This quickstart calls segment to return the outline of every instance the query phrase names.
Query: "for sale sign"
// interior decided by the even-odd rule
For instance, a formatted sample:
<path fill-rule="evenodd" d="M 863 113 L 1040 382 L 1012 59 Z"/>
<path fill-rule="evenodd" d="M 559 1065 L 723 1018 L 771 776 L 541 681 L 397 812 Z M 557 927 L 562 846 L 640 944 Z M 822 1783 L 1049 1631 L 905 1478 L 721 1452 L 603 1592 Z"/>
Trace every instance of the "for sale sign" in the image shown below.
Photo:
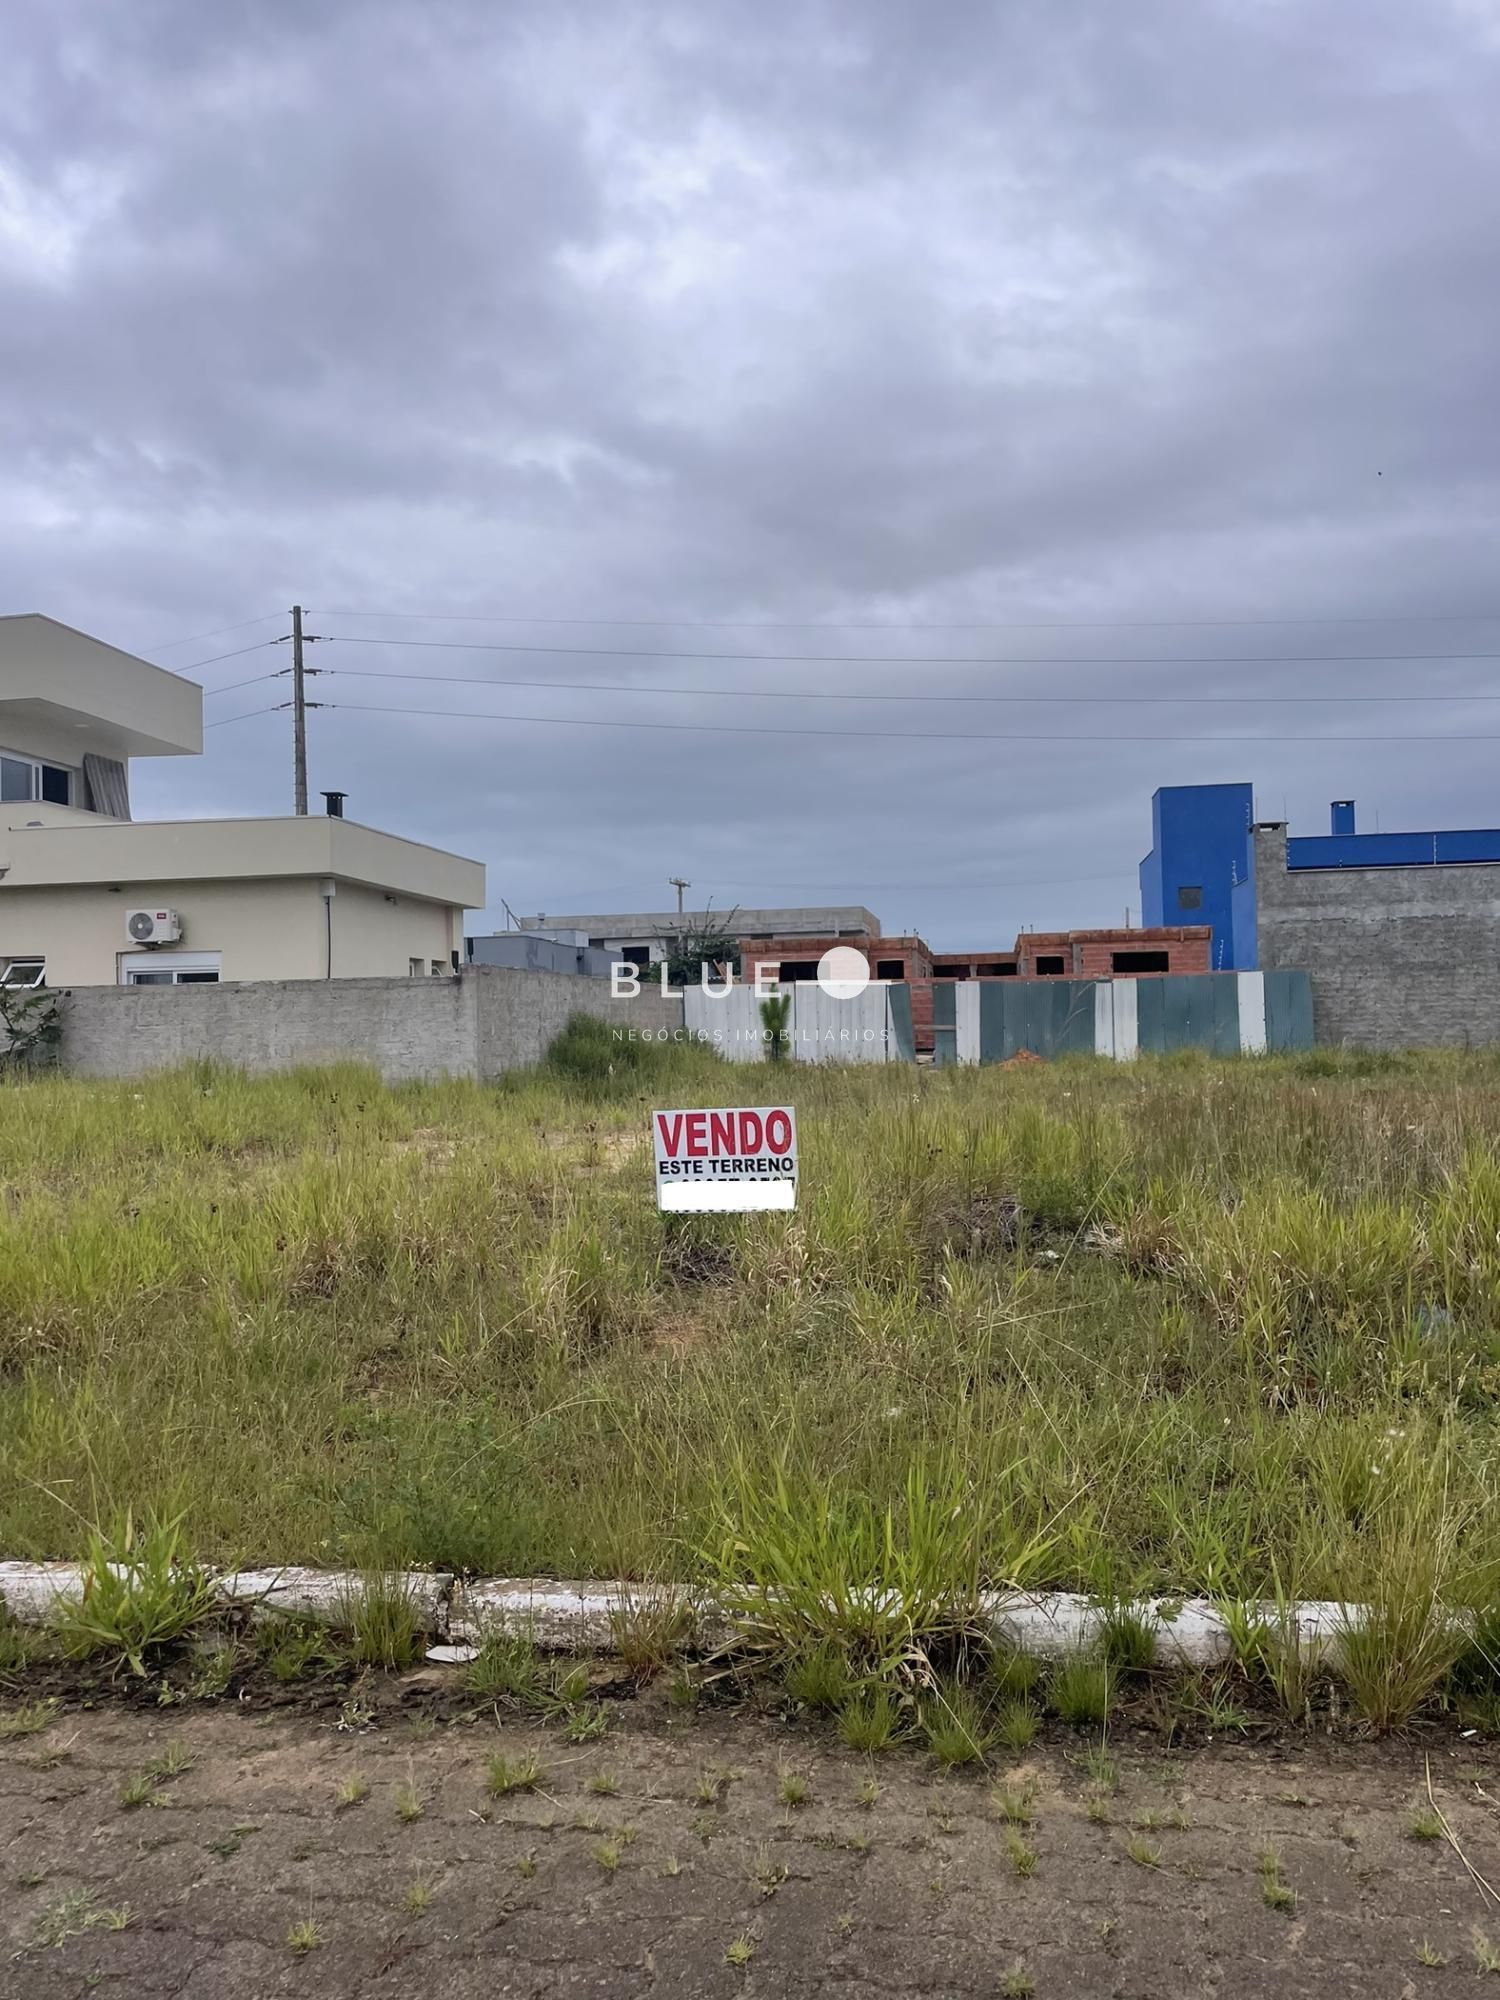
<path fill-rule="evenodd" d="M 658 1209 L 671 1212 L 721 1212 L 760 1209 L 794 1209 L 796 1200 L 797 1158 L 795 1114 L 791 1106 L 726 1109 L 655 1111 L 652 1116 Z"/>

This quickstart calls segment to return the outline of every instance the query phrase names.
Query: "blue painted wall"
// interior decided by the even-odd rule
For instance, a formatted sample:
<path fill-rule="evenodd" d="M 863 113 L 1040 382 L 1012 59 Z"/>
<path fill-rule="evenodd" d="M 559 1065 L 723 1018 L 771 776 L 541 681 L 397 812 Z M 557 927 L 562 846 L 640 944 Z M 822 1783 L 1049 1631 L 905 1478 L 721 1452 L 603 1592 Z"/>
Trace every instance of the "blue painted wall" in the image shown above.
<path fill-rule="evenodd" d="M 1452 830 L 1416 833 L 1336 834 L 1288 838 L 1288 869 L 1322 869 L 1409 866 L 1500 861 L 1500 830 Z"/>
<path fill-rule="evenodd" d="M 1213 931 L 1210 962 L 1215 970 L 1245 969 L 1255 963 L 1235 956 L 1236 928 L 1233 919 L 1233 888 L 1249 875 L 1254 792 L 1248 783 L 1230 784 L 1159 788 L 1152 798 L 1153 848 L 1139 866 L 1143 925 L 1209 924 Z M 1182 890 L 1199 889 L 1202 898 L 1196 907 L 1183 905 Z"/>

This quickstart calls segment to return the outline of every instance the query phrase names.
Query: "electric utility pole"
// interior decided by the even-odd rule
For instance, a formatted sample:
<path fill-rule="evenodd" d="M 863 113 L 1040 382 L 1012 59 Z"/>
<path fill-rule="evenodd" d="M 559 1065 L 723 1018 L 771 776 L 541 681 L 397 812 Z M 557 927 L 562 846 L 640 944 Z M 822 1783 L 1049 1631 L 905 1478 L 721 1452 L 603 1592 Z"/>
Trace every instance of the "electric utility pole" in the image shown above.
<path fill-rule="evenodd" d="M 295 604 L 291 609 L 292 664 L 290 669 L 280 669 L 274 677 L 280 678 L 290 672 L 293 683 L 292 700 L 275 705 L 281 709 L 292 708 L 294 721 L 294 811 L 297 816 L 306 816 L 308 811 L 306 728 L 306 710 L 327 705 L 306 699 L 305 682 L 307 676 L 316 674 L 321 670 L 304 666 L 304 644 L 315 643 L 322 635 L 303 632 L 303 607 Z M 285 643 L 288 635 L 282 633 L 276 643 Z"/>
<path fill-rule="evenodd" d="M 294 811 L 297 816 L 307 816 L 306 704 L 303 647 L 302 606 L 294 605 L 291 611 L 292 622 L 294 746 Z"/>
<path fill-rule="evenodd" d="M 684 890 L 692 885 L 687 879 L 674 877 L 669 879 L 669 885 L 675 887 L 677 891 L 677 913 L 680 920 L 684 913 Z"/>

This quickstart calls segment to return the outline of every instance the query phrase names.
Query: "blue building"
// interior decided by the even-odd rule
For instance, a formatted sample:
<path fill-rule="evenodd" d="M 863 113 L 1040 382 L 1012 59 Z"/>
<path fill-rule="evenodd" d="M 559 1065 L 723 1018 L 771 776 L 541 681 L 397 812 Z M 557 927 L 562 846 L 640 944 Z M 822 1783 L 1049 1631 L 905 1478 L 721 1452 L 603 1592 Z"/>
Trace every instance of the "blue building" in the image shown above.
<path fill-rule="evenodd" d="M 1144 925 L 1203 922 L 1212 926 L 1211 962 L 1216 970 L 1253 969 L 1257 964 L 1253 843 L 1253 789 L 1246 783 L 1158 788 L 1153 798 L 1153 846 L 1139 870 Z M 1354 800 L 1334 801 L 1329 834 L 1287 839 L 1288 871 L 1385 868 L 1500 862 L 1500 829 L 1358 834 Z"/>
<path fill-rule="evenodd" d="M 1254 959 L 1240 960 L 1233 950 L 1233 886 L 1247 880 L 1251 871 L 1253 789 L 1245 783 L 1158 788 L 1152 800 L 1153 848 L 1139 866 L 1143 925 L 1150 927 L 1183 924 L 1208 924 L 1213 928 L 1210 962 L 1215 970 L 1254 966 Z"/>

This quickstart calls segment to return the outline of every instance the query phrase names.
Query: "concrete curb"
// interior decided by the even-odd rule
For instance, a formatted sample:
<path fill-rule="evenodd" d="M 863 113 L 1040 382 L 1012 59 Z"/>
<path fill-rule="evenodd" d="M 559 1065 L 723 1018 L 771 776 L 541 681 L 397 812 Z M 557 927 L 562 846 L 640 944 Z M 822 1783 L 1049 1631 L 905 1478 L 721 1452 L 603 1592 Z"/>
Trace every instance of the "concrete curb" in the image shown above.
<path fill-rule="evenodd" d="M 438 1658 L 457 1663 L 471 1656 L 488 1631 L 525 1635 L 544 1650 L 608 1655 L 618 1651 L 619 1625 L 650 1621 L 675 1626 L 675 1651 L 708 1651 L 731 1640 L 744 1625 L 713 1600 L 684 1586 L 535 1579 L 487 1579 L 465 1584 L 446 1572 L 409 1571 L 392 1580 L 414 1603 Z M 360 1572 L 288 1567 L 225 1573 L 214 1581 L 223 1608 L 256 1617 L 299 1616 L 335 1625 L 346 1621 L 367 1587 Z M 1080 1593 L 993 1591 L 980 1593 L 979 1616 L 998 1640 L 1041 1658 L 1059 1658 L 1086 1648 L 1099 1634 L 1105 1614 L 1096 1601 Z M 1134 1608 L 1153 1625 L 1158 1664 L 1200 1667 L 1223 1663 L 1234 1656 L 1230 1631 L 1214 1601 L 1203 1598 L 1144 1599 Z M 44 1624 L 58 1603 L 82 1593 L 84 1567 L 66 1562 L 35 1564 L 0 1561 L 0 1605 L 19 1623 Z M 1312 1653 L 1330 1649 L 1341 1630 L 1363 1622 L 1364 1606 L 1305 1600 L 1292 1607 L 1300 1647 Z M 1264 1618 L 1275 1620 L 1276 1606 L 1258 1606 Z"/>

